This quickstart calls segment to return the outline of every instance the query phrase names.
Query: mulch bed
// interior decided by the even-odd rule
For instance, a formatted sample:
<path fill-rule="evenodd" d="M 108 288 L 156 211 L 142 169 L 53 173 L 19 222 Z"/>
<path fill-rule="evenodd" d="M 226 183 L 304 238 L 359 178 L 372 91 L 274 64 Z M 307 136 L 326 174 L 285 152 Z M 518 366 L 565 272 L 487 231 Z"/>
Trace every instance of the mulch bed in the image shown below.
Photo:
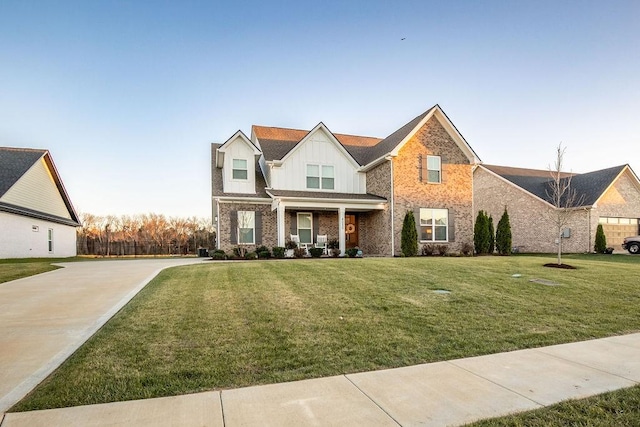
<path fill-rule="evenodd" d="M 576 269 L 576 267 L 570 265 L 564 264 L 550 263 L 546 263 L 548 264 L 544 264 L 544 267 L 556 268 L 567 269 Z"/>

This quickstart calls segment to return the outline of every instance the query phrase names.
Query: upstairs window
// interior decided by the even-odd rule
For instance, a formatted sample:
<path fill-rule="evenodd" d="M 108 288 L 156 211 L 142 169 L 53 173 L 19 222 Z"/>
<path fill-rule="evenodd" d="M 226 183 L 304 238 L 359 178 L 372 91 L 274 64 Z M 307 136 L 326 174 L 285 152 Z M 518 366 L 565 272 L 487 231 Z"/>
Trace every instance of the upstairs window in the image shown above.
<path fill-rule="evenodd" d="M 427 166 L 427 183 L 441 183 L 441 156 L 427 156 L 426 160 Z"/>
<path fill-rule="evenodd" d="M 53 253 L 54 249 L 53 240 L 53 236 L 54 230 L 52 229 L 48 229 L 48 251 L 49 253 Z"/>
<path fill-rule="evenodd" d="M 420 208 L 420 235 L 419 237 L 420 241 L 429 242 L 446 242 L 448 239 L 448 209 L 434 209 Z"/>
<path fill-rule="evenodd" d="M 335 188 L 334 167 L 329 165 L 307 164 L 306 181 L 306 187 L 309 189 L 317 189 L 332 190 Z"/>
<path fill-rule="evenodd" d="M 248 178 L 247 159 L 233 159 L 232 178 L 238 180 L 247 180 Z"/>

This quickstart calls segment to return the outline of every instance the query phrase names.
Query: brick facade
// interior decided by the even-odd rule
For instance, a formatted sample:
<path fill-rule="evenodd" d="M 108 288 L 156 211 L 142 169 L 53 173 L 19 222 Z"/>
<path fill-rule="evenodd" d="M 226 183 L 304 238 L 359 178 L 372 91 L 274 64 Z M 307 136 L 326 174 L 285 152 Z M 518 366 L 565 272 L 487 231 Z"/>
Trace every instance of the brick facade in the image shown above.
<path fill-rule="evenodd" d="M 228 253 L 232 253 L 233 249 L 239 245 L 231 243 L 231 218 L 232 212 L 243 211 L 257 211 L 261 212 L 261 217 L 262 239 L 253 245 L 245 245 L 249 251 L 255 251 L 256 246 L 260 246 L 264 245 L 270 249 L 277 245 L 277 219 L 276 212 L 271 210 L 271 204 L 239 203 L 225 203 L 221 202 L 219 206 L 220 235 L 218 236 L 220 248 Z"/>
<path fill-rule="evenodd" d="M 557 252 L 557 232 L 553 221 L 555 209 L 551 206 L 527 192 L 481 168 L 477 168 L 474 174 L 474 217 L 482 209 L 492 216 L 496 227 L 506 207 L 509 214 L 512 234 L 512 246 L 523 252 L 552 253 Z M 571 236 L 563 241 L 563 252 L 574 253 L 588 252 L 592 249 L 595 236 L 595 229 L 590 226 L 590 211 L 586 209 L 578 209 L 570 218 L 566 227 L 571 228 Z"/>
<path fill-rule="evenodd" d="M 432 117 L 400 150 L 398 156 L 393 159 L 395 253 L 399 255 L 401 251 L 401 234 L 404 217 L 407 211 L 422 208 L 448 209 L 453 218 L 455 233 L 454 241 L 434 244 L 448 244 L 450 252 L 459 252 L 463 243 L 473 243 L 473 221 L 472 166 L 469 160 L 436 118 Z M 442 164 L 442 182 L 438 184 L 420 182 L 420 158 L 427 155 L 441 156 Z"/>
<path fill-rule="evenodd" d="M 390 205 L 391 199 L 391 161 L 386 161 L 367 172 L 367 189 L 368 193 L 386 198 L 389 202 L 384 211 L 375 211 L 360 214 L 361 225 L 360 230 L 360 245 L 364 254 L 382 256 L 392 256 L 391 243 L 391 209 Z"/>

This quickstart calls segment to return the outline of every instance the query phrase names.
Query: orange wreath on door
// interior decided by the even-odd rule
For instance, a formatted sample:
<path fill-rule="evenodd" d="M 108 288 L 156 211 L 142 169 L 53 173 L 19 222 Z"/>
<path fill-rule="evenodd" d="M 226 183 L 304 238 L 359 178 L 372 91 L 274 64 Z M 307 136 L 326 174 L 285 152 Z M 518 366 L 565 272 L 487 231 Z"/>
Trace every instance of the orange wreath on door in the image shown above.
<path fill-rule="evenodd" d="M 355 225 L 353 224 L 347 224 L 346 227 L 346 233 L 349 234 L 354 233 L 355 231 Z"/>

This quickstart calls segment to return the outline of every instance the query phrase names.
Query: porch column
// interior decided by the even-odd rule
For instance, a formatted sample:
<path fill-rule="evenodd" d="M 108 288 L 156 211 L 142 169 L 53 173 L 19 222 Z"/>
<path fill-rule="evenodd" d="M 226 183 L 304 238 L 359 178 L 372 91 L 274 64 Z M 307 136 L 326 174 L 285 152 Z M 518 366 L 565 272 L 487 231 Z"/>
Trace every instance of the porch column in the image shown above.
<path fill-rule="evenodd" d="M 277 245 L 281 247 L 285 247 L 285 208 L 281 201 L 277 207 Z"/>
<path fill-rule="evenodd" d="M 340 255 L 343 256 L 345 255 L 346 244 L 345 235 L 345 210 L 344 206 L 339 208 L 338 222 L 339 244 Z"/>

